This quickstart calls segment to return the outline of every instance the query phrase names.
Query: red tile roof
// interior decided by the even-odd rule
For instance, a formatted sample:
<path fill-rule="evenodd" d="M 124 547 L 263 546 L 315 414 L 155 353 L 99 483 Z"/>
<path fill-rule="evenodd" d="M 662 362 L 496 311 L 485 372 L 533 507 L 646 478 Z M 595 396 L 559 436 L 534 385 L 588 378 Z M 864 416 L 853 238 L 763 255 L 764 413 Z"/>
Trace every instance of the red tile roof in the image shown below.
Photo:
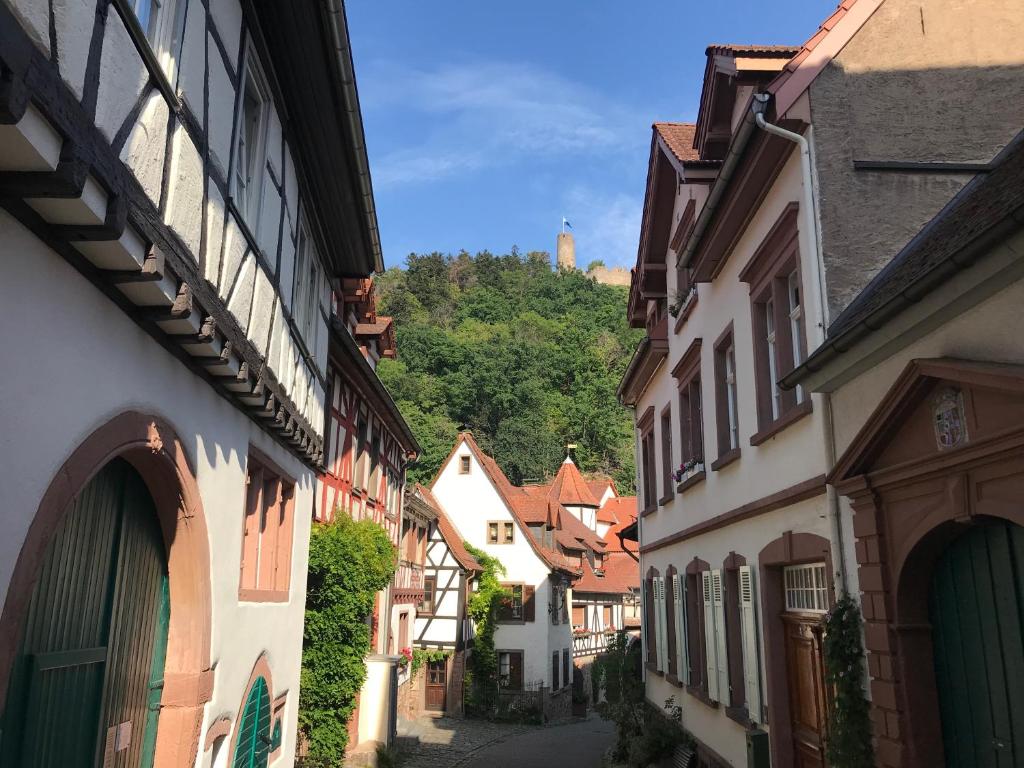
<path fill-rule="evenodd" d="M 587 560 L 583 561 L 583 575 L 573 583 L 573 592 L 590 593 L 610 593 L 623 594 L 640 587 L 639 564 L 627 554 L 622 552 L 606 555 L 602 575 L 598 576 Z"/>
<path fill-rule="evenodd" d="M 715 53 L 722 53 L 736 55 L 744 55 L 755 56 L 760 55 L 779 56 L 788 54 L 790 56 L 794 55 L 800 48 L 786 45 L 728 44 L 712 44 L 706 47 L 706 56 Z"/>
<path fill-rule="evenodd" d="M 658 122 L 653 124 L 653 128 L 676 158 L 681 162 L 699 161 L 700 157 L 694 146 L 694 142 L 696 126 L 694 123 Z"/>
<path fill-rule="evenodd" d="M 437 520 L 438 528 L 449 550 L 462 567 L 468 570 L 479 572 L 483 570 L 478 561 L 466 550 L 464 540 L 447 516 L 429 489 L 420 484 L 416 484 L 415 491 L 425 503 L 432 507 L 437 514 Z"/>
<path fill-rule="evenodd" d="M 461 433 L 449 457 L 453 456 L 462 442 L 468 445 L 509 510 L 518 523 L 536 554 L 551 568 L 561 570 L 573 575 L 579 575 L 579 568 L 577 564 L 557 551 L 545 547 L 530 534 L 527 527 L 530 522 L 539 523 L 547 522 L 542 518 L 553 513 L 551 506 L 546 499 L 537 499 L 520 488 L 513 485 L 492 457 L 485 453 L 476 442 L 469 431 Z M 566 510 L 565 515 L 572 517 Z"/>
<path fill-rule="evenodd" d="M 603 537 L 609 552 L 624 552 L 623 547 L 617 534 L 635 521 L 637 512 L 637 496 L 611 498 L 604 507 L 616 517 L 616 521 Z M 636 553 L 637 542 L 626 541 L 626 548 L 631 552 Z"/>
<path fill-rule="evenodd" d="M 567 457 L 560 467 L 550 488 L 549 496 L 555 499 L 564 506 L 585 506 L 598 507 L 600 503 L 591 492 L 587 484 L 572 459 Z"/>

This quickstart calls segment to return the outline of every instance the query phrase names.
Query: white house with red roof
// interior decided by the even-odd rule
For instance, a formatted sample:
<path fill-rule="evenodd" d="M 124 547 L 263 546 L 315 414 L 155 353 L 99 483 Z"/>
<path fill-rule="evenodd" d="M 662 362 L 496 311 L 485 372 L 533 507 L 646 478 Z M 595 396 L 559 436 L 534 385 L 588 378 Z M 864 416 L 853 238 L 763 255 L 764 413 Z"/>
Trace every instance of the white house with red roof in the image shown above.
<path fill-rule="evenodd" d="M 434 499 L 465 541 L 499 560 L 506 569 L 501 582 L 512 592 L 501 613 L 494 640 L 499 662 L 499 685 L 503 691 L 543 690 L 546 697 L 544 707 L 548 713 L 569 707 L 568 686 L 572 677 L 572 639 L 569 615 L 570 583 L 582 574 L 581 562 L 591 548 L 604 549 L 596 534 L 557 501 L 512 484 L 494 460 L 483 451 L 469 432 L 463 432 L 429 488 Z"/>

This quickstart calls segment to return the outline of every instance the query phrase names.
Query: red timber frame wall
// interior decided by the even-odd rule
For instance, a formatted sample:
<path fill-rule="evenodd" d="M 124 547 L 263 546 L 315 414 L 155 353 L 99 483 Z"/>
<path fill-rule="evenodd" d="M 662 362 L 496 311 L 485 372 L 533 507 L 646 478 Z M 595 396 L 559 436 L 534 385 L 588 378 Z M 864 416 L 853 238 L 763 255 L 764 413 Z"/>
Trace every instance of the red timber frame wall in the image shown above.
<path fill-rule="evenodd" d="M 329 376 L 330 394 L 325 439 L 325 470 L 319 477 L 319 501 L 315 515 L 316 522 L 331 522 L 338 510 L 347 511 L 354 520 L 370 518 L 387 530 L 394 545 L 399 547 L 402 489 L 404 484 L 403 453 L 402 447 L 355 388 L 332 366 Z M 376 458 L 380 468 L 377 487 L 373 493 L 368 484 L 373 481 L 373 450 L 376 442 L 378 450 Z M 358 467 L 365 475 L 356 483 L 355 473 Z M 364 463 L 359 462 L 360 449 L 365 455 Z M 356 446 L 362 433 L 363 446 Z"/>
<path fill-rule="evenodd" d="M 865 634 L 877 765 L 883 768 L 910 768 L 946 765 L 934 664 L 934 652 L 928 602 L 935 563 L 957 537 L 989 519 L 1024 524 L 1024 367 L 946 359 L 912 360 L 840 460 L 830 481 L 851 501 Z M 941 424 L 951 425 L 946 445 L 939 446 Z M 944 417 L 951 407 L 957 412 L 955 418 Z"/>

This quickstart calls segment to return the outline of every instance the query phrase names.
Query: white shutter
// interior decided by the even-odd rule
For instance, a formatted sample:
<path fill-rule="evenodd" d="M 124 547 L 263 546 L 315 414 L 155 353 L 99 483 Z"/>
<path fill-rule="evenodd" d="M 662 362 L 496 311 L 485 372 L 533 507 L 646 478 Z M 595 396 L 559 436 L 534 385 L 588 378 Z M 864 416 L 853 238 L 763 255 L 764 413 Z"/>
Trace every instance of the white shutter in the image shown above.
<path fill-rule="evenodd" d="M 754 575 L 753 568 L 749 566 L 740 566 L 738 575 L 742 638 L 742 643 L 745 695 L 749 719 L 753 722 L 760 723 L 762 719 L 762 708 L 759 659 L 759 645 Z"/>
<path fill-rule="evenodd" d="M 658 670 L 664 672 L 667 667 L 667 638 L 666 615 L 665 582 L 663 577 L 657 577 L 657 624 L 658 628 L 657 645 L 657 660 Z"/>
<path fill-rule="evenodd" d="M 715 633 L 717 665 L 719 692 L 720 696 L 728 701 L 730 688 L 729 681 L 727 640 L 724 607 L 724 596 L 721 570 L 712 570 L 712 591 L 715 619 Z"/>
<path fill-rule="evenodd" d="M 685 577 L 673 575 L 673 590 L 677 641 L 676 646 L 676 656 L 677 678 L 685 684 L 689 686 L 689 668 L 688 641 L 686 621 L 686 602 L 684 592 L 686 582 Z"/>
<path fill-rule="evenodd" d="M 701 571 L 705 640 L 707 693 L 710 700 L 719 701 L 719 680 L 717 672 L 717 647 L 715 625 L 715 615 L 712 597 L 712 571 Z"/>

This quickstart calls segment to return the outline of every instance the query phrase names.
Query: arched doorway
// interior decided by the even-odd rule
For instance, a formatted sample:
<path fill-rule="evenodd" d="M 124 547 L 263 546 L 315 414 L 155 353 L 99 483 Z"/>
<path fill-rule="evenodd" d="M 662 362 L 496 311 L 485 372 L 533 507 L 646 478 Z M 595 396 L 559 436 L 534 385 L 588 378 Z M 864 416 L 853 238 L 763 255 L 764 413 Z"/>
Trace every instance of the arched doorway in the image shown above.
<path fill-rule="evenodd" d="M 32 602 L 52 542 L 90 482 L 117 458 L 133 468 L 149 493 L 162 539 L 170 610 L 167 632 L 162 694 L 149 704 L 157 711 L 153 767 L 166 768 L 195 764 L 205 703 L 212 697 L 213 673 L 210 663 L 212 609 L 209 543 L 204 511 L 196 476 L 180 438 L 166 421 L 154 415 L 129 410 L 110 419 L 82 441 L 59 467 L 43 495 L 26 534 L 10 580 L 0 620 L 0 722 L 6 722 L 8 696 Z M 122 738 L 134 743 L 144 738 L 142 732 L 133 725 L 131 736 L 123 729 Z M 121 766 L 123 751 L 116 753 L 112 765 Z M 8 732 L 3 732 L 3 743 L 8 744 Z"/>
<path fill-rule="evenodd" d="M 1024 621 L 1024 527 L 1002 520 L 992 520 L 973 526 L 952 542 L 936 561 L 929 594 L 929 614 L 934 652 L 935 684 L 937 690 L 946 765 L 952 767 L 984 766 L 1009 767 L 1024 764 Z"/>
<path fill-rule="evenodd" d="M 166 556 L 154 502 L 138 472 L 123 459 L 115 458 L 96 474 L 78 495 L 50 541 L 27 610 L 7 692 L 0 764 L 68 768 L 99 764 L 146 768 L 153 765 L 167 641 L 169 602 Z"/>

